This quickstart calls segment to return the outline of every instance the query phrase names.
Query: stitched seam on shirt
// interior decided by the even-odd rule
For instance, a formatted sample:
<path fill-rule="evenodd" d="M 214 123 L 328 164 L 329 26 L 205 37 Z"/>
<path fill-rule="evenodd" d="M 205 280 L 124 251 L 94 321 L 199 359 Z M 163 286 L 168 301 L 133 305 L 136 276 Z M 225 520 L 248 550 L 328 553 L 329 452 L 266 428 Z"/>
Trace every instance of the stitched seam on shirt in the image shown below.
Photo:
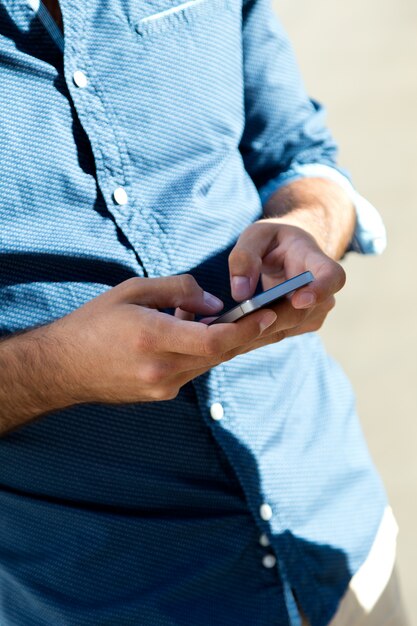
<path fill-rule="evenodd" d="M 136 19 L 133 25 L 133 30 L 135 34 L 147 39 L 171 31 L 175 32 L 179 29 L 189 26 L 197 19 L 202 20 L 210 19 L 217 8 L 223 7 L 227 10 L 232 10 L 232 4 L 230 0 L 197 0 L 196 2 L 176 12 L 163 15 L 155 20 L 151 19 L 152 15 L 144 17 L 138 20 Z"/>
<path fill-rule="evenodd" d="M 78 15 L 71 14 L 71 18 L 65 26 L 66 30 L 71 32 L 73 35 L 71 39 L 71 52 L 74 57 L 77 55 L 87 69 L 87 67 L 91 69 L 91 64 L 87 61 L 88 57 L 85 44 L 87 19 L 86 18 L 86 3 L 80 3 Z M 107 184 L 108 178 L 106 163 L 107 158 L 103 149 L 102 142 L 96 132 L 94 122 L 89 129 L 89 132 L 85 131 L 90 143 L 94 143 L 94 148 L 93 152 L 96 165 L 96 172 L 97 180 L 100 170 L 104 175 Z M 118 216 L 108 209 L 106 198 L 104 197 L 106 208 L 113 215 L 119 228 L 125 232 Z M 121 170 L 124 177 L 123 162 L 117 142 L 115 148 L 119 155 Z M 101 105 L 104 109 L 106 115 L 106 111 L 95 84 L 94 91 L 95 95 L 99 98 Z M 72 105 L 78 117 L 78 111 L 74 101 L 71 97 Z M 82 112 L 87 115 L 86 107 L 82 104 Z M 81 28 L 77 28 L 79 19 L 81 22 Z M 95 77 L 95 71 L 91 70 L 92 75 Z M 130 242 L 130 238 L 126 232 L 126 237 Z M 136 251 L 135 245 L 131 244 L 134 250 Z M 77 50 L 75 47 L 75 42 L 77 42 Z M 83 126 L 81 119 L 80 124 Z M 68 36 L 65 40 L 68 41 Z M 157 264 L 155 259 L 155 266 Z"/>
<path fill-rule="evenodd" d="M 88 58 L 87 64 L 90 69 L 92 75 L 95 79 L 94 83 L 96 92 L 102 104 L 105 115 L 109 117 L 111 123 L 110 127 L 115 137 L 115 147 L 119 155 L 122 171 L 126 185 L 133 191 L 132 184 L 132 177 L 128 150 L 122 135 L 119 132 L 119 127 L 118 118 L 111 102 L 110 102 L 102 89 L 96 73 Z M 167 262 L 171 273 L 173 272 L 172 262 L 168 252 L 170 248 L 168 239 L 166 234 L 159 225 L 154 215 L 149 211 L 150 225 L 156 240 L 159 242 L 163 240 L 165 245 L 159 247 L 161 255 L 165 252 L 164 256 Z M 158 273 L 162 275 L 161 267 L 154 255 L 151 260 L 158 268 Z M 135 198 L 137 202 L 138 207 L 140 209 L 141 203 L 139 198 Z M 84 29 L 86 22 L 84 19 Z"/>
<path fill-rule="evenodd" d="M 122 176 L 122 184 L 128 186 L 131 192 L 133 190 L 131 182 L 130 165 L 127 148 L 123 138 L 120 134 L 118 128 L 118 119 L 111 103 L 107 98 L 103 91 L 97 75 L 85 48 L 85 36 L 88 13 L 86 15 L 86 3 L 82 3 L 83 9 L 83 21 L 80 41 L 83 45 L 81 54 L 87 73 L 93 79 L 94 91 L 101 104 L 103 114 L 115 139 L 114 147 L 119 157 L 120 162 L 119 166 Z M 163 240 L 165 245 L 160 247 L 161 255 L 165 251 L 164 256 L 172 273 L 172 263 L 167 251 L 169 248 L 166 235 L 160 228 L 156 222 L 155 217 L 149 212 L 150 221 L 149 222 L 153 235 L 157 241 Z M 102 156 L 102 164 L 106 179 L 108 179 L 107 168 L 104 166 L 107 159 L 103 150 L 100 135 L 96 133 L 94 124 L 91 125 L 90 133 L 95 139 L 95 144 L 99 149 Z M 158 268 L 158 274 L 163 274 L 161 267 L 155 255 L 152 259 L 153 266 Z M 139 209 L 142 203 L 135 197 Z M 125 234 L 130 242 L 131 240 L 130 234 Z M 122 231 L 125 232 L 121 224 Z M 145 255 L 149 258 L 148 254 Z"/>
<path fill-rule="evenodd" d="M 220 398 L 226 397 L 222 390 L 227 389 L 225 377 L 225 372 L 224 363 L 218 365 L 212 373 L 218 394 Z M 241 476 L 240 469 L 237 468 L 233 459 L 229 455 L 225 449 L 224 451 L 234 469 L 239 479 L 239 482 L 245 495 L 249 510 L 252 511 L 251 500 L 245 486 L 245 482 Z M 258 523 L 258 517 L 255 510 L 252 514 L 256 525 L 263 533 L 264 527 Z M 259 489 L 262 502 L 263 500 L 263 490 Z M 241 433 L 239 427 L 237 427 L 234 432 Z M 277 516 L 279 521 L 281 521 L 280 517 Z M 233 423 L 236 424 L 236 419 Z M 226 398 L 226 404 L 227 402 L 227 396 Z"/>
<path fill-rule="evenodd" d="M 210 429 L 217 444 L 221 449 L 231 466 L 234 472 L 245 499 L 248 510 L 258 531 L 262 533 L 265 531 L 265 527 L 261 525 L 256 514 L 256 510 L 252 508 L 250 494 L 247 489 L 239 468 L 236 465 L 232 454 L 230 456 L 227 450 L 227 445 L 223 445 L 223 438 L 224 433 L 221 426 L 219 430 L 215 428 L 211 422 L 209 424 Z M 223 364 L 219 364 L 209 372 L 210 380 L 214 383 L 219 398 L 221 398 L 221 386 L 220 379 L 223 378 L 224 371 Z M 282 569 L 279 565 L 280 560 L 277 555 L 277 574 L 282 583 Z M 259 492 L 262 500 L 262 490 L 259 488 Z M 196 387 L 198 390 L 198 381 Z"/>
<path fill-rule="evenodd" d="M 74 40 L 76 37 L 79 47 L 79 58 L 83 60 L 83 64 L 85 64 L 84 60 L 87 56 L 85 46 L 85 34 L 86 24 L 85 11 L 86 7 L 84 2 L 79 8 L 80 12 L 81 28 L 79 33 L 77 33 L 77 28 L 72 27 L 71 29 L 74 34 Z M 94 144 L 99 153 L 99 161 L 102 165 L 102 169 L 105 170 L 106 157 L 103 151 L 102 146 L 100 141 L 95 141 Z M 78 118 L 78 113 L 76 105 L 72 98 L 71 98 L 73 106 Z M 90 133 L 96 139 L 96 133 L 94 128 Z M 96 160 L 96 150 L 93 151 L 94 156 L 94 160 Z M 91 145 L 91 142 L 86 130 L 86 134 Z M 70 21 L 70 27 L 73 26 L 71 19 Z M 86 107 L 82 106 L 83 111 L 84 113 Z M 80 122 L 83 126 L 81 119 Z"/>
<path fill-rule="evenodd" d="M 140 23 L 148 22 L 161 19 L 166 16 L 181 12 L 195 5 L 200 4 L 207 0 L 187 0 L 180 4 L 158 12 L 140 19 Z"/>

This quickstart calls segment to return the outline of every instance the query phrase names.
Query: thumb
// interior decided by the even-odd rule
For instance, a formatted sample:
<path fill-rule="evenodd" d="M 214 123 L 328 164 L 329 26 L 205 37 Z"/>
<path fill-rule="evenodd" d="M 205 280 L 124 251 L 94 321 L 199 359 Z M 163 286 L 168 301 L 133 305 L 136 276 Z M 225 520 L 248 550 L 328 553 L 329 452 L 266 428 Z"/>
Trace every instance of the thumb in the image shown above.
<path fill-rule="evenodd" d="M 266 224 L 257 223 L 248 227 L 241 235 L 229 256 L 229 266 L 232 297 L 237 301 L 241 301 L 252 296 L 258 283 L 261 271 L 263 257 L 270 248 L 271 240 L 271 228 L 265 228 Z"/>
<path fill-rule="evenodd" d="M 123 282 L 111 290 L 115 298 L 120 302 L 140 305 L 152 308 L 164 308 L 179 307 L 184 311 L 207 314 L 220 311 L 223 307 L 223 302 L 200 287 L 194 277 L 188 274 L 156 278 L 133 278 Z"/>

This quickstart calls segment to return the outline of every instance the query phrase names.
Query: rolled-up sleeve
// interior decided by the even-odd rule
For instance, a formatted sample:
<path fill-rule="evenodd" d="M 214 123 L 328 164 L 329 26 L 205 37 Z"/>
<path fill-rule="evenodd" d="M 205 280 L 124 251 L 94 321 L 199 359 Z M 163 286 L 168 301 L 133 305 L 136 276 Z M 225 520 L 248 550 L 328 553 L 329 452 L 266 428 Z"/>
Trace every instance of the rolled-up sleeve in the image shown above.
<path fill-rule="evenodd" d="M 325 108 L 318 102 L 310 98 L 306 92 L 292 46 L 286 33 L 272 9 L 270 0 L 243 0 L 243 54 L 245 89 L 245 126 L 240 145 L 240 150 L 246 169 L 257 188 L 263 205 L 279 187 L 301 178 L 309 177 L 323 177 L 331 179 L 340 184 L 349 193 L 357 211 L 357 225 L 350 249 L 365 253 L 380 253 L 385 248 L 386 234 L 382 220 L 374 207 L 365 201 L 352 187 L 347 172 L 337 166 L 337 146 L 325 122 Z"/>

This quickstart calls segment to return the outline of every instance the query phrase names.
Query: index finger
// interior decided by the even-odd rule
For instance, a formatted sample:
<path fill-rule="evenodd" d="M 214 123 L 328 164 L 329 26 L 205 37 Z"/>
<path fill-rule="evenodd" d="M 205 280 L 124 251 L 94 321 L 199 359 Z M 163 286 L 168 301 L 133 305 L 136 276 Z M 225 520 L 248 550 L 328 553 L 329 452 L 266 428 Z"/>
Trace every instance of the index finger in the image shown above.
<path fill-rule="evenodd" d="M 294 308 L 304 308 L 324 302 L 330 297 L 344 286 L 346 279 L 346 275 L 344 270 L 339 263 L 321 253 L 311 253 L 305 260 L 305 264 L 312 272 L 314 276 L 314 281 L 305 287 L 298 289 L 291 297 L 291 303 Z"/>

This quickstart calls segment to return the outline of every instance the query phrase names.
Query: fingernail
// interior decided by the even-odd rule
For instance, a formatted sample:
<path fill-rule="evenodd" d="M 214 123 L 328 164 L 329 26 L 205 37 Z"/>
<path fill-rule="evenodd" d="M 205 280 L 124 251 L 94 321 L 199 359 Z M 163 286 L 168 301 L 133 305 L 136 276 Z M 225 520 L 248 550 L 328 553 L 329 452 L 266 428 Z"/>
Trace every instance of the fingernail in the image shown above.
<path fill-rule="evenodd" d="M 272 311 L 265 314 L 260 321 L 260 326 L 261 332 L 262 332 L 276 321 L 277 317 L 278 316 Z"/>
<path fill-rule="evenodd" d="M 243 300 L 249 297 L 250 293 L 250 278 L 243 276 L 234 276 L 232 279 L 232 287 L 233 295 L 234 299 L 239 300 Z"/>
<path fill-rule="evenodd" d="M 293 305 L 297 308 L 307 308 L 311 306 L 315 303 L 316 299 L 315 295 L 313 293 L 309 292 L 305 292 L 303 293 L 297 294 L 295 298 L 294 297 L 295 302 L 293 302 Z"/>
<path fill-rule="evenodd" d="M 203 298 L 206 305 L 210 308 L 217 311 L 218 310 L 222 309 L 224 305 L 222 301 L 213 295 L 208 292 L 204 291 L 203 294 Z"/>

